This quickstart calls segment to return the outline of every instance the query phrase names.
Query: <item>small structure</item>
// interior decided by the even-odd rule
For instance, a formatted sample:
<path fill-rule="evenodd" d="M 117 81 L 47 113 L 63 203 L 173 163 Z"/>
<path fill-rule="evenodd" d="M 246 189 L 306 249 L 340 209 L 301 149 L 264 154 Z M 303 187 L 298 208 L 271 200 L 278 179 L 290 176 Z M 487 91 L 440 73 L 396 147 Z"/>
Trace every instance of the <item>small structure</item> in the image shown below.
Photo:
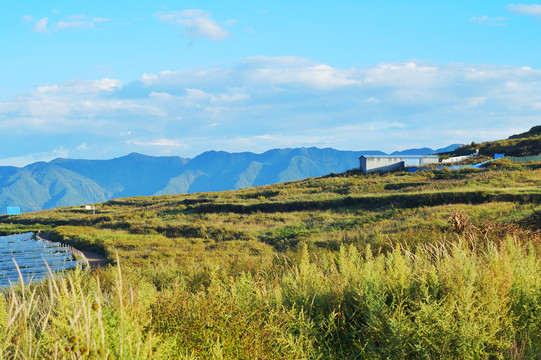
<path fill-rule="evenodd" d="M 85 205 L 85 209 L 88 210 L 94 211 L 93 212 L 94 216 L 95 214 L 95 209 L 96 209 L 95 205 Z"/>
<path fill-rule="evenodd" d="M 360 162 L 360 168 L 364 173 L 379 172 L 386 172 L 390 171 L 403 170 L 407 167 L 414 166 L 421 166 L 431 164 L 437 164 L 440 158 L 436 155 L 421 155 L 423 156 L 415 155 L 363 155 L 359 158 Z"/>
<path fill-rule="evenodd" d="M 479 155 L 479 151 L 477 148 L 473 153 L 466 155 L 452 157 L 447 159 L 444 159 L 440 162 L 445 163 L 455 163 L 463 161 L 469 158 L 474 157 Z"/>

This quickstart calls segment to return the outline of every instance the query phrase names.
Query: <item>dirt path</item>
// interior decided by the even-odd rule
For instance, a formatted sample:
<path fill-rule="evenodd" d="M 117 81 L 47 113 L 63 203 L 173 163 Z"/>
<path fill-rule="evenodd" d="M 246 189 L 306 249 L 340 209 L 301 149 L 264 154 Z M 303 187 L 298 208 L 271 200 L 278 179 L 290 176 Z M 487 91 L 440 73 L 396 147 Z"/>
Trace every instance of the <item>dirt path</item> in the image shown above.
<path fill-rule="evenodd" d="M 86 251 L 82 251 L 80 250 L 84 255 L 87 259 L 89 264 L 92 268 L 104 267 L 107 263 L 106 258 L 101 255 L 94 252 Z"/>
<path fill-rule="evenodd" d="M 81 250 L 74 248 L 70 245 L 64 244 L 66 246 L 71 247 L 74 251 L 71 252 L 79 252 L 83 254 L 87 258 L 89 266 L 93 268 L 104 267 L 107 263 L 106 258 L 99 254 L 91 251 Z M 47 233 L 43 233 L 40 231 L 37 232 L 36 237 L 44 239 L 50 241 L 49 237 Z"/>

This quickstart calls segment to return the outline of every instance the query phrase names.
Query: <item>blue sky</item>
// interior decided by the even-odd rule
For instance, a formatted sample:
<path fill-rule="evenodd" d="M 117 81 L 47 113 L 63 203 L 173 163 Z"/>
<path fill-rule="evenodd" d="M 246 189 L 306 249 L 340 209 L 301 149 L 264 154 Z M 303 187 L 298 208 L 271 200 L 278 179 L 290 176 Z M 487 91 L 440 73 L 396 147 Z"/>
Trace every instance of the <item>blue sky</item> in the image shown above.
<path fill-rule="evenodd" d="M 176 155 L 190 158 L 206 150 L 245 151 L 261 152 L 273 148 L 313 146 L 352 150 L 377 149 L 389 152 L 414 147 L 441 147 L 449 144 L 499 139 L 541 124 L 541 3 L 497 1 L 298 1 L 24 1 L 0 3 L 0 70 L 0 165 L 20 166 L 36 161 L 47 161 L 57 157 L 108 159 L 136 151 L 151 155 Z"/>

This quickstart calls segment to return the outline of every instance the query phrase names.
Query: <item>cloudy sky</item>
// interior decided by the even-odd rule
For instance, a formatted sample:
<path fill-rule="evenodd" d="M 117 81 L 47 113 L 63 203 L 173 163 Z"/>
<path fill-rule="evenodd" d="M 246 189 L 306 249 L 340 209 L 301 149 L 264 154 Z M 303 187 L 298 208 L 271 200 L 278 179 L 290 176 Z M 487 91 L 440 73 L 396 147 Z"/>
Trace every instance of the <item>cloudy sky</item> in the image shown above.
<path fill-rule="evenodd" d="M 57 157 L 106 159 L 137 152 L 152 155 L 173 155 L 191 157 L 208 150 L 263 152 L 272 148 L 312 146 L 352 150 L 379 149 L 387 152 L 415 147 L 441 147 L 451 144 L 504 138 L 541 123 L 541 4 L 488 0 L 465 1 L 333 0 L 244 1 L 56 0 L 1 1 L 0 6 L 0 165 L 20 166 L 36 161 L 48 161 Z"/>

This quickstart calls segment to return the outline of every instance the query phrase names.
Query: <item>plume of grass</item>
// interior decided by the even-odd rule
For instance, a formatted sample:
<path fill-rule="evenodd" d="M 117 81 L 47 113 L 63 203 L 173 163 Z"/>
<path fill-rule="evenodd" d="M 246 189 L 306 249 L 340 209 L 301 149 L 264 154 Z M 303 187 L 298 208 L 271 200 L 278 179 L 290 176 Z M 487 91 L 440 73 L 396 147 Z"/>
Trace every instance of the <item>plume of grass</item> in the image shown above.
<path fill-rule="evenodd" d="M 0 315 L 4 320 L 0 326 L 0 359 L 16 359 L 45 358 L 50 359 L 79 358 L 93 354 L 104 356 L 114 356 L 118 358 L 143 359 L 152 354 L 154 344 L 151 331 L 148 330 L 148 313 L 140 309 L 132 295 L 130 301 L 126 302 L 126 286 L 122 282 L 122 276 L 119 264 L 117 275 L 116 296 L 110 291 L 102 292 L 99 277 L 93 277 L 89 271 L 80 268 L 62 275 L 54 274 L 49 270 L 49 275 L 46 280 L 36 284 L 30 283 L 25 284 L 21 274 L 18 285 L 11 287 L 0 296 Z"/>

